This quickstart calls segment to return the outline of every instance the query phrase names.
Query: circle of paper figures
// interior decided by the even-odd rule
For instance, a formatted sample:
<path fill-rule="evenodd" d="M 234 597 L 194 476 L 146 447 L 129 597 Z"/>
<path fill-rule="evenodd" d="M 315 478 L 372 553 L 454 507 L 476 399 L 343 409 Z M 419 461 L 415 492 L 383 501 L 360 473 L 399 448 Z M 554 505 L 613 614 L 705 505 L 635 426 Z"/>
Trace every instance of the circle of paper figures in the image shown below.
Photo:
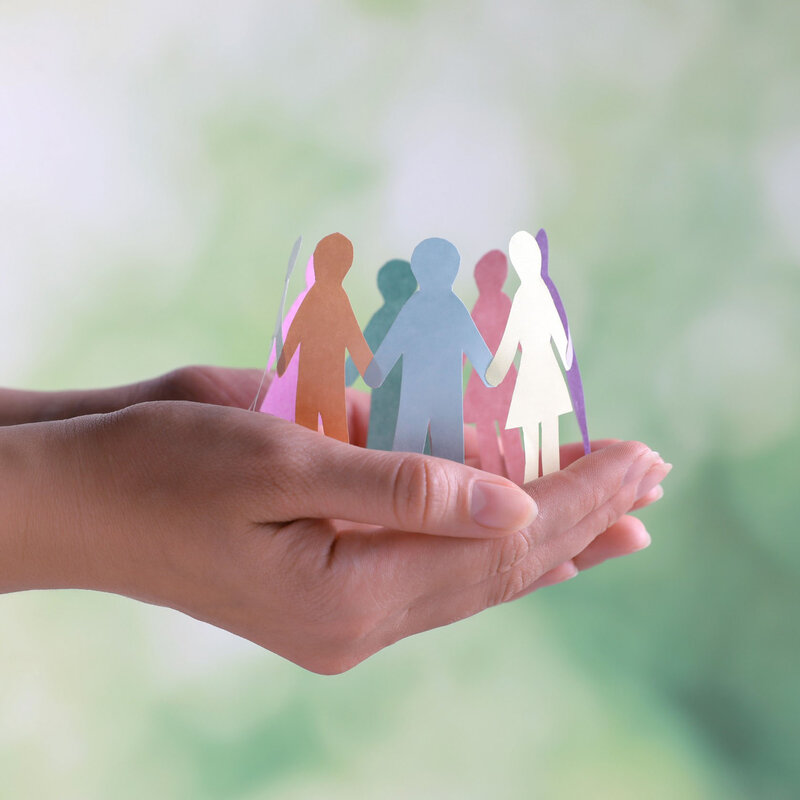
<path fill-rule="evenodd" d="M 384 303 L 361 332 L 342 282 L 353 263 L 353 243 L 338 232 L 321 239 L 306 266 L 306 286 L 284 317 L 287 287 L 301 243 L 298 238 L 290 259 L 268 365 L 278 367 L 259 409 L 346 442 L 348 438 L 345 390 L 360 374 L 372 389 L 368 448 L 418 452 L 464 462 L 464 422 L 475 424 L 482 468 L 523 483 L 538 477 L 540 453 L 543 475 L 559 469 L 559 416 L 575 410 L 586 453 L 589 443 L 582 383 L 564 306 L 549 272 L 549 247 L 544 229 L 535 235 L 520 230 L 509 241 L 509 259 L 521 282 L 512 300 L 502 290 L 509 268 L 505 253 L 492 249 L 478 261 L 474 273 L 479 295 L 471 315 L 452 289 L 461 264 L 457 248 L 444 238 L 428 238 L 416 246 L 409 261 L 389 260 L 378 272 L 377 281 Z M 463 393 L 463 366 L 468 359 L 473 368 Z M 519 369 L 513 364 L 520 349 Z"/>

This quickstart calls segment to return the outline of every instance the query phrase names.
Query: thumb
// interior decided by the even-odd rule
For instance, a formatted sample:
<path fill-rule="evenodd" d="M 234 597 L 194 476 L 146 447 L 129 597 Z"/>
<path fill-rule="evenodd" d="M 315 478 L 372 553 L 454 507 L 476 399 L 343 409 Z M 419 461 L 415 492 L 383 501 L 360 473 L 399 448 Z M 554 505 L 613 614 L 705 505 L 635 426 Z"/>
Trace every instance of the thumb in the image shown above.
<path fill-rule="evenodd" d="M 537 504 L 525 491 L 508 480 L 452 461 L 417 454 L 368 450 L 340 442 L 296 427 L 292 434 L 292 456 L 282 466 L 281 490 L 269 500 L 271 514 L 279 513 L 282 520 L 306 517 L 340 519 L 383 526 L 399 530 L 458 537 L 482 537 L 503 535 L 520 530 L 531 524 L 538 514 Z"/>

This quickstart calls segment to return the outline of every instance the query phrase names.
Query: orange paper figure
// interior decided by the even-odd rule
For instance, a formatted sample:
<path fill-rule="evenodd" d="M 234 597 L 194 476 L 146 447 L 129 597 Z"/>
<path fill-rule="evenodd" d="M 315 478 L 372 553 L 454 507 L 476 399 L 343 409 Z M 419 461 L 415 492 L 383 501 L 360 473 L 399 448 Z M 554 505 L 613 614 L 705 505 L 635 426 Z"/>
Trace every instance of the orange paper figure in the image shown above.
<path fill-rule="evenodd" d="M 551 340 L 567 370 L 572 364 L 572 351 L 568 337 L 549 290 L 541 276 L 542 260 L 539 244 L 530 233 L 520 231 L 513 236 L 509 244 L 510 259 L 520 278 L 521 284 L 514 297 L 510 314 L 500 345 L 486 372 L 487 382 L 494 386 L 500 384 L 510 368 L 518 347 L 522 348 L 520 366 L 506 423 L 509 428 L 522 428 L 525 456 L 524 482 L 529 482 L 539 475 L 539 429 L 541 425 L 542 474 L 547 474 L 559 470 L 559 416 L 573 410 L 568 388 L 552 346 Z"/>
<path fill-rule="evenodd" d="M 295 415 L 295 422 L 313 430 L 318 430 L 320 420 L 325 434 L 345 442 L 349 442 L 345 398 L 345 351 L 349 351 L 355 365 L 362 375 L 372 359 L 372 353 L 363 336 L 342 283 L 353 262 L 353 246 L 349 239 L 338 232 L 322 238 L 313 254 L 315 281 L 304 298 L 290 327 L 278 363 L 278 375 L 282 375 L 296 350 L 300 347 Z"/>
<path fill-rule="evenodd" d="M 495 388 L 487 388 L 475 370 L 470 374 L 464 398 L 464 422 L 476 424 L 481 469 L 507 477 L 520 484 L 523 479 L 524 456 L 519 433 L 516 429 L 506 429 L 506 422 L 517 376 L 516 368 L 512 364 L 502 382 Z M 498 349 L 511 308 L 511 300 L 502 290 L 508 271 L 506 255 L 497 249 L 484 255 L 478 262 L 474 271 L 475 280 L 479 290 L 479 296 L 471 315 L 474 322 L 485 342 L 493 353 Z M 498 440 L 497 425 L 501 434 Z"/>

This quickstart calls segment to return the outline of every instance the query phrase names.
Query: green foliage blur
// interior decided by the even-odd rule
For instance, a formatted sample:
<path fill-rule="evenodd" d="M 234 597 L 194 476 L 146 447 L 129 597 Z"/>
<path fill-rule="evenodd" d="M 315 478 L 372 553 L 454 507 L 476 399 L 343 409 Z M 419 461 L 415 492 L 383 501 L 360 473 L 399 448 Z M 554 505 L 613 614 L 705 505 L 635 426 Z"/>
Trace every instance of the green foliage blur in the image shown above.
<path fill-rule="evenodd" d="M 144 378 L 186 363 L 263 366 L 288 252 L 298 233 L 304 236 L 301 264 L 319 237 L 339 229 L 354 241 L 357 259 L 346 284 L 363 325 L 378 306 L 375 271 L 431 234 L 451 238 L 464 257 L 457 288 L 468 305 L 474 300 L 471 265 L 521 228 L 549 231 L 552 273 L 570 312 L 593 435 L 644 440 L 675 465 L 663 501 L 641 513 L 654 539 L 648 550 L 467 621 L 401 642 L 342 677 L 322 678 L 185 616 L 115 597 L 73 591 L 0 597 L 0 797 L 29 798 L 495 798 L 790 798 L 800 794 L 800 761 L 797 757 L 800 567 L 797 520 L 800 260 L 800 4 L 788 2 L 491 2 L 169 3 L 15 3 L 0 8 L 0 92 L 10 112 L 0 126 L 0 235 L 4 248 L 0 366 L 3 383 L 45 388 L 97 386 Z"/>

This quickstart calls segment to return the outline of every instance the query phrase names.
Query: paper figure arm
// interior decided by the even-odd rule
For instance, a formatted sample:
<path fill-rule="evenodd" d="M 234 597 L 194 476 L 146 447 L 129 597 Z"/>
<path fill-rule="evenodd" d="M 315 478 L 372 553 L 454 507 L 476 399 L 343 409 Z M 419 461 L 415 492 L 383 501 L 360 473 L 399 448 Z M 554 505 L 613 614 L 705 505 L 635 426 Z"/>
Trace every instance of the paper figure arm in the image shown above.
<path fill-rule="evenodd" d="M 515 297 L 501 341 L 493 358 L 486 371 L 485 382 L 491 386 L 497 386 L 503 381 L 513 362 L 519 343 L 520 325 L 517 319 L 520 313 L 519 306 Z"/>
<path fill-rule="evenodd" d="M 376 322 L 377 313 L 372 318 L 364 330 L 364 338 L 371 349 L 374 349 L 379 342 L 380 336 L 379 326 Z M 347 386 L 351 386 L 358 378 L 359 372 L 351 356 L 348 356 L 345 368 L 345 378 Z"/>
<path fill-rule="evenodd" d="M 477 327 L 465 307 L 464 312 L 465 320 L 462 327 L 464 331 L 463 351 L 486 386 L 491 386 L 485 376 L 492 358 L 492 354 L 485 342 Z"/>
<path fill-rule="evenodd" d="M 278 359 L 277 370 L 277 375 L 282 376 L 292 358 L 300 343 L 301 337 L 301 332 L 304 328 L 304 321 L 305 315 L 302 303 L 290 326 L 283 343 L 283 347 Z"/>
<path fill-rule="evenodd" d="M 566 369 L 570 368 L 572 361 L 572 344 L 571 339 L 564 327 L 554 304 L 551 304 L 549 317 L 551 321 L 550 328 L 551 337 Z"/>
<path fill-rule="evenodd" d="M 364 336 L 351 309 L 350 314 L 348 334 L 346 345 L 355 366 L 360 374 L 364 375 L 373 357 L 372 352 Z"/>
<path fill-rule="evenodd" d="M 403 353 L 403 333 L 408 329 L 406 308 L 404 307 L 400 312 L 376 351 L 367 371 L 364 375 L 365 382 L 372 388 L 376 388 L 381 385 Z"/>

